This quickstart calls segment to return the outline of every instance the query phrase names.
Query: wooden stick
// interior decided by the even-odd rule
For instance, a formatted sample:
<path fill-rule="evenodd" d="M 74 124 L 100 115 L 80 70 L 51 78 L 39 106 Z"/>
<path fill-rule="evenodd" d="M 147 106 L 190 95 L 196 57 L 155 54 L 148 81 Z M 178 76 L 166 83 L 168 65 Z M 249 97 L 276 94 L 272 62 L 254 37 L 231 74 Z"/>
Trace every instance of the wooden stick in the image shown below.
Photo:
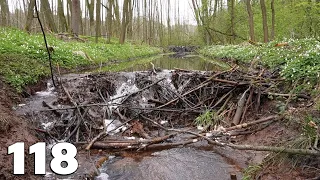
<path fill-rule="evenodd" d="M 278 120 L 282 119 L 282 116 L 274 115 L 271 116 L 269 116 L 265 118 L 262 118 L 258 120 L 247 123 L 245 123 L 234 126 L 227 128 L 225 128 L 226 133 L 228 131 L 229 131 L 237 129 L 247 128 L 246 127 L 262 123 L 272 120 Z"/>

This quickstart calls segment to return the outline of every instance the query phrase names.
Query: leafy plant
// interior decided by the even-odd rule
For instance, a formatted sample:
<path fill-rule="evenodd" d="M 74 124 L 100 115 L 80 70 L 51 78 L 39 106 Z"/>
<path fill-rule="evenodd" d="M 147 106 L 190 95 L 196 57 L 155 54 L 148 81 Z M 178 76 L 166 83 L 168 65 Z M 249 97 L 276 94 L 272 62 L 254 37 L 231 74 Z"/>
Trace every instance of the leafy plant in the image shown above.
<path fill-rule="evenodd" d="M 246 63 L 250 62 L 254 59 L 258 59 L 262 65 L 272 69 L 279 70 L 282 77 L 284 77 L 288 82 L 292 82 L 298 80 L 302 80 L 302 83 L 309 88 L 317 84 L 320 76 L 320 42 L 315 39 L 311 38 L 307 38 L 303 39 L 284 39 L 283 41 L 288 43 L 288 46 L 282 47 L 274 47 L 277 42 L 270 42 L 259 47 L 250 45 L 230 45 L 224 46 L 218 45 L 206 47 L 200 50 L 200 53 L 204 55 L 220 59 L 231 59 Z"/>
<path fill-rule="evenodd" d="M 198 126 L 209 127 L 207 126 L 213 125 L 213 121 L 214 113 L 212 110 L 207 110 L 195 119 L 195 124 Z"/>
<path fill-rule="evenodd" d="M 260 165 L 251 165 L 247 167 L 244 171 L 242 180 L 251 180 L 256 178 L 254 178 L 256 174 L 256 173 L 260 171 L 262 168 L 262 166 Z"/>
<path fill-rule="evenodd" d="M 207 127 L 217 125 L 221 123 L 219 122 L 221 122 L 223 118 L 219 115 L 213 110 L 206 110 L 206 111 L 196 118 L 194 123 L 198 126 L 200 126 Z"/>

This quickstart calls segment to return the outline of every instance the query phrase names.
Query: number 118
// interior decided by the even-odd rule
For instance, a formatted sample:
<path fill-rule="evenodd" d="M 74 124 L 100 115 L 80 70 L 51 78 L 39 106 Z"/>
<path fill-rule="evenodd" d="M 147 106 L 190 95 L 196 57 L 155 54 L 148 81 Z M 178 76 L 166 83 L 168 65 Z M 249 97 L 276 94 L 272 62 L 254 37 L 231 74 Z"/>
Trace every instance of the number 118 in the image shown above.
<path fill-rule="evenodd" d="M 77 149 L 73 144 L 67 143 L 58 143 L 52 147 L 51 152 L 53 158 L 50 163 L 50 167 L 53 172 L 60 175 L 68 175 L 74 173 L 78 168 L 78 163 L 75 157 L 77 153 Z M 35 154 L 35 172 L 33 172 L 37 175 L 42 175 L 46 174 L 46 144 L 43 142 L 39 142 L 29 147 L 29 154 Z M 13 163 L 14 164 L 13 173 L 16 175 L 23 175 L 25 172 L 24 143 L 22 142 L 18 142 L 8 147 L 8 154 L 14 154 L 14 158 Z M 63 162 L 68 165 L 65 167 L 61 166 Z"/>

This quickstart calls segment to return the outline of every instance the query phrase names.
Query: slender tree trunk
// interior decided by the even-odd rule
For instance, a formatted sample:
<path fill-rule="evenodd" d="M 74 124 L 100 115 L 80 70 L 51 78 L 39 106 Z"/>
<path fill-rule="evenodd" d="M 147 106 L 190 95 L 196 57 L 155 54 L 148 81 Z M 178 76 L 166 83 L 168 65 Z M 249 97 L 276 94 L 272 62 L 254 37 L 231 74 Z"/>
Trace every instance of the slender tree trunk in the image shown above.
<path fill-rule="evenodd" d="M 133 31 L 133 10 L 134 4 L 130 3 L 128 9 L 128 23 L 127 21 L 128 25 L 127 30 L 127 35 L 129 39 L 132 39 Z M 133 3 L 135 2 L 134 0 Z"/>
<path fill-rule="evenodd" d="M 267 14 L 266 9 L 265 0 L 260 0 L 260 4 L 262 13 L 263 25 L 264 41 L 265 43 L 268 42 L 268 29 L 267 18 Z"/>
<path fill-rule="evenodd" d="M 119 33 L 119 29 L 121 28 L 120 11 L 118 3 L 118 0 L 113 0 L 113 6 L 114 14 L 116 19 L 114 24 L 115 24 L 115 33 L 118 37 Z"/>
<path fill-rule="evenodd" d="M 96 5 L 96 43 L 98 43 L 98 40 L 101 35 L 101 0 L 97 0 Z"/>
<path fill-rule="evenodd" d="M 141 21 L 140 23 L 140 1 L 137 1 L 136 4 L 137 20 L 137 22 L 136 35 L 137 39 L 139 39 L 141 34 L 141 30 L 140 25 Z"/>
<path fill-rule="evenodd" d="M 37 0 L 30 0 L 30 2 L 28 6 L 28 11 L 26 23 L 25 28 L 26 31 L 30 33 L 31 31 L 32 22 L 34 14 L 34 9 L 36 1 Z"/>
<path fill-rule="evenodd" d="M 65 32 L 68 31 L 68 27 L 66 19 L 64 13 L 63 1 L 62 0 L 58 0 L 58 14 L 60 22 L 60 30 L 61 32 Z"/>
<path fill-rule="evenodd" d="M 142 1 L 144 2 L 143 5 L 144 6 L 143 9 L 143 42 L 147 43 L 148 37 L 147 21 L 147 2 L 146 0 Z"/>
<path fill-rule="evenodd" d="M 128 7 L 129 9 L 129 5 L 131 2 L 131 0 L 125 0 L 123 3 L 122 25 L 121 30 L 120 39 L 119 43 L 122 44 L 124 44 L 126 36 L 127 28 L 129 10 Z"/>
<path fill-rule="evenodd" d="M 113 4 L 113 0 L 108 0 L 107 18 L 107 43 L 111 43 L 112 31 L 112 14 Z"/>
<path fill-rule="evenodd" d="M 168 45 L 172 44 L 171 43 L 171 30 L 170 15 L 170 0 L 167 0 L 168 9 L 167 12 L 167 21 L 168 35 Z"/>
<path fill-rule="evenodd" d="M 255 41 L 254 25 L 253 13 L 252 11 L 251 4 L 251 0 L 246 0 L 246 4 L 248 16 L 249 31 L 250 39 L 251 41 Z"/>
<path fill-rule="evenodd" d="M 149 18 L 147 19 L 149 19 L 148 24 L 149 28 L 148 43 L 150 46 L 152 43 L 152 33 L 153 35 L 152 30 L 152 20 L 153 22 L 152 15 L 152 0 L 149 0 L 149 5 L 148 12 L 149 16 L 148 14 Z"/>
<path fill-rule="evenodd" d="M 0 0 L 1 14 L 1 25 L 4 26 L 9 26 L 10 24 L 10 13 L 8 4 L 7 0 Z"/>
<path fill-rule="evenodd" d="M 94 0 L 90 0 L 92 2 L 88 2 L 90 1 L 88 0 L 86 0 L 86 3 L 87 9 L 89 13 L 90 29 L 90 35 L 93 35 L 94 33 L 94 21 L 95 23 L 94 18 L 94 7 L 95 3 L 94 3 L 95 1 Z"/>
<path fill-rule="evenodd" d="M 71 27 L 72 25 L 71 21 L 72 7 L 72 0 L 67 0 L 67 19 L 68 27 Z M 71 30 L 70 28 L 69 30 Z"/>
<path fill-rule="evenodd" d="M 54 20 L 52 11 L 50 7 L 49 1 L 47 0 L 42 0 L 41 3 L 41 9 L 43 10 L 45 17 L 47 24 L 48 22 L 49 27 L 52 32 L 57 32 L 57 30 Z"/>
<path fill-rule="evenodd" d="M 80 4 L 79 0 L 72 0 L 72 4 L 71 19 L 72 19 L 71 22 L 71 28 L 72 28 L 71 30 L 74 35 L 78 36 L 80 32 L 80 23 L 81 19 L 80 10 Z"/>
<path fill-rule="evenodd" d="M 275 11 L 274 4 L 274 0 L 271 0 L 271 4 L 272 16 L 272 24 L 271 35 L 271 39 L 274 40 L 275 36 Z"/>
<path fill-rule="evenodd" d="M 233 44 L 235 40 L 235 26 L 234 28 L 235 24 L 234 21 L 235 17 L 234 8 L 234 0 L 228 0 L 228 7 L 230 15 L 230 18 L 231 22 L 230 20 L 231 25 L 230 30 L 230 34 L 232 35 L 230 43 L 231 42 Z"/>

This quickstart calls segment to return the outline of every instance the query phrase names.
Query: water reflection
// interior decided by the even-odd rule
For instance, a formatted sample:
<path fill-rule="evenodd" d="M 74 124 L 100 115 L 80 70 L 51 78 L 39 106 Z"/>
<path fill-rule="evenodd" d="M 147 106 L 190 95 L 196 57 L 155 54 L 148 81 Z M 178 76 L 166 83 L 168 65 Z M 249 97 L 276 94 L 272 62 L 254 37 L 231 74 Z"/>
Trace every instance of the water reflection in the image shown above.
<path fill-rule="evenodd" d="M 152 64 L 154 64 L 155 68 L 166 69 L 172 70 L 176 68 L 180 69 L 191 70 L 210 71 L 214 71 L 221 70 L 227 67 L 227 65 L 220 61 L 208 60 L 205 59 L 199 56 L 194 55 L 190 56 L 186 56 L 182 58 L 177 58 L 172 56 L 164 55 L 165 56 L 160 56 L 130 61 L 124 62 L 118 64 L 105 67 L 102 68 L 101 71 L 109 71 L 113 72 L 122 71 L 128 72 L 141 71 L 146 71 L 151 69 L 152 68 Z"/>

